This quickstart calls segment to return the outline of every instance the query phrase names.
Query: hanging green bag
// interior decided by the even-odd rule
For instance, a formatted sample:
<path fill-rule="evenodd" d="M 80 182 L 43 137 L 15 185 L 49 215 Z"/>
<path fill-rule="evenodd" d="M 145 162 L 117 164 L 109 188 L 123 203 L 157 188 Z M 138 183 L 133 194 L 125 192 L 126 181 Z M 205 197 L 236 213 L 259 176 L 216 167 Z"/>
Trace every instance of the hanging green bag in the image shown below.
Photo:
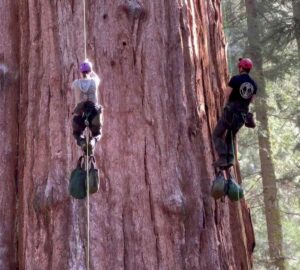
<path fill-rule="evenodd" d="M 92 156 L 91 155 L 89 162 L 90 162 L 89 177 L 89 193 L 91 194 L 96 193 L 99 189 L 99 188 L 100 183 L 98 173 L 98 169 L 95 168 L 95 158 Z M 86 181 L 85 182 L 86 184 Z"/>
<path fill-rule="evenodd" d="M 222 173 L 219 173 L 216 178 L 213 182 L 213 183 L 211 191 L 211 196 L 216 200 L 226 195 L 225 190 L 226 185 L 226 181 Z"/>
<path fill-rule="evenodd" d="M 81 156 L 78 161 L 77 163 L 77 167 L 72 171 L 69 183 L 69 191 L 71 195 L 72 196 L 77 199 L 84 199 L 86 196 L 86 172 L 83 168 L 84 165 L 82 164 L 83 158 L 83 156 Z"/>
<path fill-rule="evenodd" d="M 244 193 L 243 190 L 239 184 L 235 182 L 232 178 L 230 178 L 227 183 L 227 194 L 230 200 L 233 201 L 237 201 L 243 198 L 244 197 Z"/>

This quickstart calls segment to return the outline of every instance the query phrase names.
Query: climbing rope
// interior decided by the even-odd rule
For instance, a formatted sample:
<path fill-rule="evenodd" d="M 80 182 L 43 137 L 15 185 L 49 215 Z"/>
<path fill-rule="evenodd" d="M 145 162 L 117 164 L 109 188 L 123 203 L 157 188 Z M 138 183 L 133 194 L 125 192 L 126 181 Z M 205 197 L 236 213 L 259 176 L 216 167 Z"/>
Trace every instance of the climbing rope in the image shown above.
<path fill-rule="evenodd" d="M 230 133 L 231 139 L 231 148 L 233 149 L 231 149 L 233 157 L 234 162 L 235 160 L 235 147 L 234 143 L 233 134 L 232 130 L 230 130 L 231 134 Z"/>
<path fill-rule="evenodd" d="M 87 132 L 86 137 L 86 178 L 87 186 L 86 190 L 87 194 L 87 207 L 86 205 L 87 211 L 87 236 L 86 255 L 86 269 L 89 270 L 89 257 L 90 241 L 89 237 L 90 227 L 90 209 L 89 204 L 90 194 L 89 189 L 90 191 L 89 174 L 89 133 L 88 129 L 89 123 L 87 119 L 86 118 L 85 123 Z"/>
<path fill-rule="evenodd" d="M 86 255 L 86 269 L 89 270 L 89 259 L 90 239 L 89 235 L 90 229 L 90 218 L 89 195 L 89 189 L 90 191 L 89 182 L 89 146 L 88 148 L 89 142 L 89 137 L 87 133 L 86 140 L 86 149 L 87 147 L 86 154 L 86 170 L 87 194 L 87 207 L 86 205 L 87 211 L 87 236 Z M 86 4 L 85 0 L 83 0 L 83 19 L 84 43 L 84 59 L 87 59 L 87 40 L 86 21 Z M 88 129 L 88 124 L 89 126 L 88 120 L 86 120 L 86 129 Z"/>
<path fill-rule="evenodd" d="M 89 123 L 87 117 L 85 123 L 87 132 L 86 137 L 86 173 L 87 191 L 86 189 L 87 195 L 87 206 L 86 204 L 87 212 L 87 234 L 86 255 L 86 269 L 89 270 L 89 265 L 90 265 L 89 261 L 90 255 L 89 257 L 90 243 L 90 209 L 89 205 L 90 199 L 90 194 L 89 189 L 90 191 L 89 174 L 89 138 L 88 129 Z M 86 2 L 87 1 L 83 0 L 83 22 L 84 42 L 84 59 L 87 59 L 87 41 L 86 20 Z"/>
<path fill-rule="evenodd" d="M 84 59 L 87 59 L 87 38 L 86 23 L 86 2 L 87 1 L 83 0 L 83 15 L 84 27 L 83 25 L 84 30 L 83 28 L 84 34 Z"/>
<path fill-rule="evenodd" d="M 234 162 L 235 160 L 235 144 L 233 136 L 233 133 L 231 129 L 230 133 L 231 131 L 231 144 L 233 156 Z M 241 197 L 240 196 L 240 192 L 238 192 L 238 201 L 240 202 Z"/>

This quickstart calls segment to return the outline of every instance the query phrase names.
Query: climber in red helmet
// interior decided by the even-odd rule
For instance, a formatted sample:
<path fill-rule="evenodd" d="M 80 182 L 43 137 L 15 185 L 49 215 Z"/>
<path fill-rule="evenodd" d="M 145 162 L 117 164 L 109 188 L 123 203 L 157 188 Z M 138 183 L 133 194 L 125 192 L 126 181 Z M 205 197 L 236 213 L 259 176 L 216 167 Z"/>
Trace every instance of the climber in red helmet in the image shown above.
<path fill-rule="evenodd" d="M 74 92 L 76 106 L 74 110 L 74 115 L 72 123 L 73 133 L 78 145 L 86 152 L 88 148 L 91 155 L 95 144 L 100 138 L 102 122 L 102 108 L 99 101 L 98 89 L 100 84 L 100 79 L 97 74 L 93 71 L 91 62 L 86 60 L 80 64 L 80 71 L 83 78 L 75 80 L 72 84 L 72 88 Z M 87 147 L 86 139 L 83 134 L 87 124 L 91 132 L 92 137 Z"/>
<path fill-rule="evenodd" d="M 249 105 L 254 98 L 257 92 L 257 83 L 251 78 L 249 74 L 253 66 L 251 59 L 247 58 L 240 58 L 238 64 L 239 74 L 231 78 L 228 84 L 227 94 L 229 97 L 223 113 L 216 126 L 213 133 L 213 139 L 214 145 L 219 157 L 219 159 L 214 163 L 216 167 L 223 168 L 228 168 L 232 166 L 234 162 L 234 151 L 235 137 L 240 128 L 245 124 L 247 127 L 254 128 L 255 126 L 253 114 L 249 112 Z"/>

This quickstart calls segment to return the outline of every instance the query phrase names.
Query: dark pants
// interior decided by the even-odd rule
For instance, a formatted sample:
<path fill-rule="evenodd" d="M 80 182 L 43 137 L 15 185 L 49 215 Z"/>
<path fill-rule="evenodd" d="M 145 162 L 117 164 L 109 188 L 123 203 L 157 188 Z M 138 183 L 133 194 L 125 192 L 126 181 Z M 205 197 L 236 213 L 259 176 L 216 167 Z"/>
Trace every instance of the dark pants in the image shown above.
<path fill-rule="evenodd" d="M 213 132 L 213 140 L 215 148 L 219 156 L 228 160 L 233 160 L 234 156 L 235 137 L 240 128 L 244 125 L 245 121 L 245 112 L 242 112 L 228 106 L 225 106 L 222 117 L 218 121 L 216 126 Z"/>
<path fill-rule="evenodd" d="M 74 115 L 72 123 L 73 131 L 73 135 L 77 141 L 78 145 L 83 138 L 83 133 L 86 127 L 85 121 L 88 120 L 89 124 L 88 126 L 92 134 L 93 139 L 94 138 L 99 139 L 101 134 L 101 125 L 102 127 L 101 119 L 102 107 L 98 106 L 91 102 L 82 102 L 77 105 L 74 112 Z"/>

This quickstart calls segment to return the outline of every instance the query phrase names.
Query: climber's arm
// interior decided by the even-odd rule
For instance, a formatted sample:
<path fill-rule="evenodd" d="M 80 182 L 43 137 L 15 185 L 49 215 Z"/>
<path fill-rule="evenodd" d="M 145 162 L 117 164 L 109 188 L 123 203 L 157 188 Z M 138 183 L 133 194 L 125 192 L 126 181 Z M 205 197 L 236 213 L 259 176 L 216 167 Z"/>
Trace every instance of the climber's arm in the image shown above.
<path fill-rule="evenodd" d="M 227 86 L 224 93 L 225 97 L 225 100 L 229 100 L 228 99 L 233 89 L 232 87 L 228 86 Z"/>
<path fill-rule="evenodd" d="M 93 80 L 95 81 L 96 87 L 97 89 L 99 87 L 100 83 L 100 79 L 98 75 L 93 71 L 91 71 L 90 75 Z"/>
<path fill-rule="evenodd" d="M 78 87 L 78 82 L 80 81 L 76 80 L 72 83 L 72 86 L 71 87 L 74 93 L 74 95 L 75 107 L 80 101 L 80 89 Z"/>

